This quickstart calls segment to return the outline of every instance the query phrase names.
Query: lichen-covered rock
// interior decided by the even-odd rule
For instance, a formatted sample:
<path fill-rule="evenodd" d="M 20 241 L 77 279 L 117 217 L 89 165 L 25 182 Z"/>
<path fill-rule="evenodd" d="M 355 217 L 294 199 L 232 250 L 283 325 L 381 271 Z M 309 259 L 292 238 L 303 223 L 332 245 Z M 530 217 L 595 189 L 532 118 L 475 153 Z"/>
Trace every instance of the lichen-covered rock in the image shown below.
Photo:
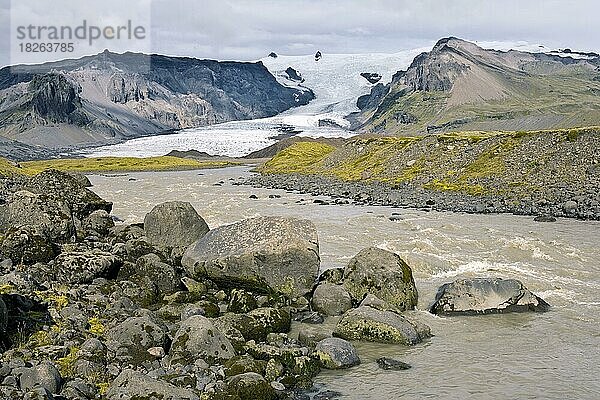
<path fill-rule="evenodd" d="M 256 299 L 252 293 L 241 289 L 233 289 L 231 292 L 230 299 L 227 310 L 228 312 L 239 313 L 246 313 L 258 307 Z"/>
<path fill-rule="evenodd" d="M 22 226 L 9 228 L 2 240 L 0 237 L 0 258 L 5 257 L 11 259 L 14 264 L 33 264 L 37 262 L 45 263 L 51 260 L 56 256 L 58 249 L 50 240 L 41 234 L 36 227 L 26 225 Z"/>
<path fill-rule="evenodd" d="M 442 285 L 437 292 L 436 298 L 430 309 L 433 314 L 446 315 L 456 314 L 463 315 L 502 313 L 531 311 L 542 312 L 549 310 L 549 304 L 528 290 L 520 281 L 513 279 L 489 278 L 476 278 L 474 279 L 461 279 Z"/>
<path fill-rule="evenodd" d="M 288 311 L 284 309 L 270 308 L 265 307 L 255 309 L 245 314 L 240 314 L 228 313 L 218 318 L 219 323 L 231 326 L 241 333 L 246 340 L 265 341 L 269 333 L 284 333 L 289 331 L 291 326 L 291 317 Z"/>
<path fill-rule="evenodd" d="M 334 336 L 340 337 L 347 340 L 361 340 L 384 343 L 411 345 L 417 344 L 430 335 L 429 329 L 424 325 L 410 320 L 404 316 L 398 314 L 391 311 L 383 311 L 374 309 L 370 307 L 362 306 L 358 308 L 350 310 L 344 314 L 336 326 Z"/>
<path fill-rule="evenodd" d="M 151 253 L 138 258 L 136 264 L 130 264 L 126 263 L 124 267 L 119 272 L 119 277 L 126 278 L 131 281 L 138 281 L 143 277 L 150 279 L 157 287 L 161 295 L 166 295 L 174 293 L 182 288 L 179 275 L 173 266 L 163 262 L 159 256 L 153 253 Z"/>
<path fill-rule="evenodd" d="M 6 204 L 0 206 L 0 212 L 3 216 L 0 221 L 4 225 L 0 227 L 0 231 L 6 231 L 9 227 L 27 225 L 33 227 L 44 237 L 56 242 L 63 242 L 67 241 L 73 237 L 75 233 L 75 227 L 71 212 L 68 206 L 63 202 L 53 198 L 45 194 L 35 194 L 28 191 L 17 191 L 9 196 Z"/>
<path fill-rule="evenodd" d="M 106 400 L 150 400 L 154 399 L 167 400 L 199 400 L 199 398 L 192 390 L 177 387 L 163 380 L 156 380 L 143 373 L 129 369 L 124 369 L 110 385 L 106 394 Z"/>
<path fill-rule="evenodd" d="M 187 202 L 174 201 L 160 204 L 156 206 L 145 216 L 144 223 L 144 228 L 148 241 L 154 246 L 161 248 L 185 248 L 205 235 L 210 230 L 204 220 L 196 211 L 191 204 Z"/>
<path fill-rule="evenodd" d="M 333 284 L 341 284 L 343 281 L 344 268 L 331 268 L 322 272 L 318 278 L 319 282 L 325 282 Z"/>
<path fill-rule="evenodd" d="M 370 247 L 361 251 L 349 262 L 344 271 L 344 286 L 355 301 L 360 302 L 369 293 L 375 295 L 400 311 L 411 310 L 416 306 L 418 298 L 417 291 L 412 274 L 411 268 L 396 254 L 382 249 Z"/>
<path fill-rule="evenodd" d="M 332 337 L 333 338 L 327 338 L 317 343 L 314 354 L 319 360 L 322 366 L 327 369 L 345 369 L 360 364 L 360 359 L 353 345 L 344 339 Z"/>
<path fill-rule="evenodd" d="M 53 394 L 58 394 L 62 383 L 62 378 L 56 366 L 50 362 L 43 362 L 36 366 L 29 368 L 24 368 L 20 371 L 19 378 L 20 388 L 25 392 L 33 389 L 36 387 L 41 387 Z"/>
<path fill-rule="evenodd" d="M 130 317 L 123 322 L 110 329 L 107 333 L 107 347 L 113 353 L 117 360 L 125 365 L 139 365 L 146 361 L 155 359 L 147 350 L 154 347 L 159 347 L 168 348 L 169 340 L 166 327 L 155 318 L 148 314 L 140 317 Z"/>
<path fill-rule="evenodd" d="M 264 374 L 267 362 L 263 360 L 256 360 L 250 356 L 243 354 L 245 355 L 236 356 L 232 358 L 225 362 L 225 373 L 227 377 L 233 376 L 249 372 L 252 372 L 260 374 Z"/>
<path fill-rule="evenodd" d="M 267 381 L 259 374 L 252 372 L 241 374 L 232 377 L 227 380 L 227 387 L 230 394 L 239 396 L 240 400 L 272 400 L 276 398 L 275 391 Z"/>
<path fill-rule="evenodd" d="M 96 278 L 107 278 L 116 277 L 118 271 L 121 265 L 121 261 L 116 257 L 109 253 L 95 249 L 90 251 L 80 252 L 65 252 L 56 257 L 50 269 L 47 279 L 69 284 L 79 284 L 90 283 Z"/>
<path fill-rule="evenodd" d="M 243 288 L 264 292 L 275 291 L 291 298 L 303 295 L 310 291 L 317 276 L 320 263 L 318 241 L 316 229 L 311 221 L 281 217 L 258 217 L 214 229 L 188 248 L 182 259 L 182 264 L 192 277 L 206 277 L 223 286 Z"/>
<path fill-rule="evenodd" d="M 352 300 L 349 293 L 343 286 L 327 283 L 321 283 L 315 290 L 313 294 L 312 301 L 313 309 L 327 316 L 334 316 L 342 314 L 352 307 Z"/>
<path fill-rule="evenodd" d="M 97 210 L 93 212 L 82 221 L 82 227 L 86 235 L 93 235 L 106 236 L 115 225 L 113 220 L 106 210 Z"/>
<path fill-rule="evenodd" d="M 234 348 L 230 342 L 214 325 L 210 319 L 199 315 L 195 315 L 190 317 L 181 323 L 180 327 L 174 336 L 170 352 L 171 359 L 171 363 L 180 363 L 184 365 L 191 364 L 198 358 L 202 358 L 206 360 L 226 360 L 232 358 L 235 354 Z"/>

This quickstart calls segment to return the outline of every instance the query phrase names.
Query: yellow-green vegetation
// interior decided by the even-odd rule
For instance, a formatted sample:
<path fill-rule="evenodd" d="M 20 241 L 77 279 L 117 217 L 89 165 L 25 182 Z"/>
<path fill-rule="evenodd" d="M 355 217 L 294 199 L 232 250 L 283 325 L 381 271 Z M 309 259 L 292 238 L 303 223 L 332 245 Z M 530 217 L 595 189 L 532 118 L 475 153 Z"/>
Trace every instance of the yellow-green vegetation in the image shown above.
<path fill-rule="evenodd" d="M 89 319 L 88 324 L 89 324 L 89 328 L 88 332 L 95 336 L 100 336 L 104 335 L 105 331 L 105 327 L 100 318 L 98 317 L 93 317 Z"/>
<path fill-rule="evenodd" d="M 61 358 L 56 361 L 57 366 L 62 377 L 70 378 L 74 377 L 75 373 L 74 369 L 75 363 L 78 359 L 77 355 L 80 350 L 76 347 L 70 347 L 68 354 Z"/>
<path fill-rule="evenodd" d="M 13 292 L 14 291 L 14 287 L 10 284 L 4 284 L 0 285 L 0 295 L 9 294 Z"/>
<path fill-rule="evenodd" d="M 378 181 L 395 185 L 410 183 L 430 190 L 460 192 L 472 195 L 479 195 L 540 189 L 534 178 L 549 158 L 567 154 L 572 150 L 565 148 L 566 153 L 558 148 L 562 146 L 567 146 L 585 136 L 587 140 L 600 141 L 600 126 L 580 128 L 528 131 L 477 131 L 451 132 L 437 135 L 415 136 L 408 137 L 362 136 L 350 139 L 338 148 L 313 142 L 298 143 L 279 153 L 258 170 L 263 173 L 274 174 L 296 173 L 328 176 L 347 181 Z M 540 155 L 533 154 L 532 149 L 540 146 L 545 146 Z"/>
<path fill-rule="evenodd" d="M 48 331 L 41 330 L 32 334 L 29 339 L 25 346 L 33 348 L 40 347 L 50 345 L 52 344 L 52 340 Z"/>
<path fill-rule="evenodd" d="M 261 167 L 259 171 L 265 173 L 308 173 L 317 172 L 316 167 L 318 163 L 334 151 L 336 148 L 333 146 L 316 142 L 297 142 L 283 150 Z"/>
<path fill-rule="evenodd" d="M 87 172 L 91 173 L 98 172 L 125 172 L 148 171 L 188 170 L 223 167 L 235 164 L 227 161 L 200 161 L 191 159 L 168 156 L 163 156 L 159 157 L 138 158 L 134 157 L 114 157 L 92 158 L 68 159 L 58 159 L 38 161 L 21 162 L 23 173 L 30 175 L 38 173 L 48 169 L 54 169 L 66 172 L 78 172 L 82 173 Z"/>
<path fill-rule="evenodd" d="M 68 297 L 64 294 L 51 291 L 35 291 L 34 293 L 44 302 L 53 307 L 59 311 L 68 305 L 69 301 Z"/>
<path fill-rule="evenodd" d="M 16 175 L 23 174 L 23 169 L 19 168 L 17 164 L 10 161 L 10 160 L 0 157 L 0 176 L 12 176 Z"/>

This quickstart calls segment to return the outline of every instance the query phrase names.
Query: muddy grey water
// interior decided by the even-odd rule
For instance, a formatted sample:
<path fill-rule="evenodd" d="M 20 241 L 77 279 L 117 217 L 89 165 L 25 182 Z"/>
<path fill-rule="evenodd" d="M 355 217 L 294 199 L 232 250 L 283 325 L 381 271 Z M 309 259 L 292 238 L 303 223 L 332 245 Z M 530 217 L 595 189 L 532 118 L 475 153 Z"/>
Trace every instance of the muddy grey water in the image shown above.
<path fill-rule="evenodd" d="M 563 219 L 551 224 L 534 223 L 532 218 L 507 215 L 472 215 L 416 211 L 367 206 L 325 206 L 314 204 L 310 195 L 232 185 L 232 180 L 249 174 L 245 167 L 216 170 L 130 174 L 114 176 L 92 176 L 93 190 L 106 199 L 114 202 L 114 214 L 129 222 L 140 222 L 155 204 L 170 200 L 190 201 L 212 228 L 246 218 L 267 215 L 293 216 L 312 220 L 318 228 L 323 269 L 343 265 L 361 249 L 368 246 L 378 246 L 398 253 L 411 265 L 419 293 L 419 312 L 423 320 L 431 326 L 434 337 L 414 347 L 365 343 L 355 343 L 362 361 L 362 365 L 343 371 L 324 371 L 316 379 L 317 384 L 342 393 L 344 398 L 353 399 L 439 398 L 448 399 L 600 399 L 600 223 Z M 494 276 L 519 279 L 553 306 L 550 312 L 542 314 L 519 314 L 440 318 L 429 315 L 426 310 L 440 285 L 458 277 Z M 382 356 L 393 357 L 412 364 L 413 368 L 406 371 L 392 372 L 378 369 L 375 360 Z M 399 212 L 402 220 L 393 222 L 388 219 L 392 212 Z M 268 198 L 273 194 L 279 194 L 282 198 Z M 250 194 L 258 196 L 257 200 L 249 199 Z"/>

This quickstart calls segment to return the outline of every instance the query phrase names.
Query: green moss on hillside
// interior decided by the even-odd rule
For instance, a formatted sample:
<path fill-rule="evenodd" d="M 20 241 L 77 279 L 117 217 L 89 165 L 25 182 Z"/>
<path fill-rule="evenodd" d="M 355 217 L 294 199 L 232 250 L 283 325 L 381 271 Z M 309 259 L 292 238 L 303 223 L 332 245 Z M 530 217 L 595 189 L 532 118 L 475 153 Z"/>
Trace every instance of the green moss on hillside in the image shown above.
<path fill-rule="evenodd" d="M 297 142 L 280 152 L 258 169 L 260 172 L 268 174 L 285 173 L 306 173 L 317 172 L 317 165 L 337 148 L 333 146 L 316 142 Z"/>

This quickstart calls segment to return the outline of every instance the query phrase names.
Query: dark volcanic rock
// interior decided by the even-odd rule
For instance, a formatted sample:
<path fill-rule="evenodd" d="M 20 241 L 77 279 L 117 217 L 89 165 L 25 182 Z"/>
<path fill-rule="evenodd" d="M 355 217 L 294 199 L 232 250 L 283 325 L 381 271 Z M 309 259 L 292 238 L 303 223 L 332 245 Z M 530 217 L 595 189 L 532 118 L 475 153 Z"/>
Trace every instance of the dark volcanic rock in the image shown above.
<path fill-rule="evenodd" d="M 387 357 L 383 357 L 376 360 L 376 361 L 379 367 L 380 368 L 384 370 L 390 370 L 397 371 L 410 369 L 411 367 L 410 365 L 401 361 L 395 360 Z"/>
<path fill-rule="evenodd" d="M 375 84 L 379 82 L 382 78 L 382 77 L 380 74 L 376 73 L 369 73 L 366 72 L 359 74 L 364 78 L 371 84 Z"/>
<path fill-rule="evenodd" d="M 309 293 L 316 279 L 320 263 L 318 242 L 316 229 L 310 221 L 291 218 L 275 217 L 260 217 L 246 220 L 230 225 L 217 228 L 207 233 L 204 237 L 188 248 L 182 259 L 182 264 L 190 276 L 200 278 L 207 277 L 218 284 L 231 287 L 238 287 L 266 292 L 273 290 L 289 297 L 295 297 Z"/>
<path fill-rule="evenodd" d="M 475 279 L 461 279 L 444 285 L 439 288 L 436 298 L 430 309 L 433 314 L 446 315 L 464 315 L 487 314 L 534 311 L 539 312 L 547 311 L 550 306 L 542 299 L 532 293 L 519 281 L 514 279 L 486 278 L 477 278 Z"/>
<path fill-rule="evenodd" d="M 304 82 L 304 79 L 298 71 L 291 67 L 288 67 L 285 71 L 285 72 L 290 80 L 298 82 Z"/>

